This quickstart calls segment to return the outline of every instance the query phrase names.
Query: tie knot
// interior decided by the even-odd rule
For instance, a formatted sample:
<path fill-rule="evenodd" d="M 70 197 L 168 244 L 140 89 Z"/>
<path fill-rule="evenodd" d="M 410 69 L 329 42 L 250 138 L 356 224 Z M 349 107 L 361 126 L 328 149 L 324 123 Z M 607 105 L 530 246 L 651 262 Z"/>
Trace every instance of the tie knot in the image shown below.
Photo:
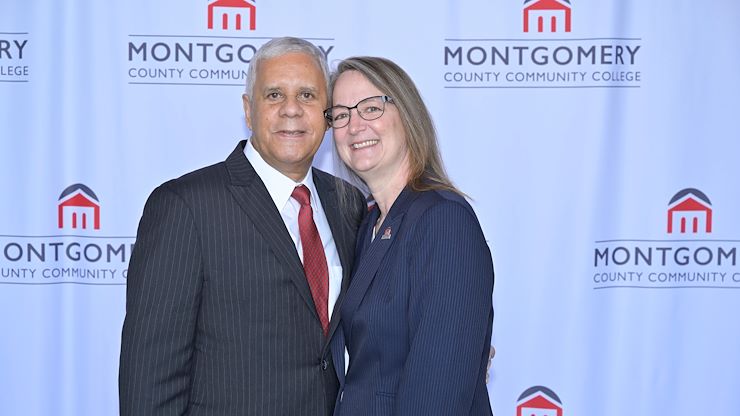
<path fill-rule="evenodd" d="M 302 185 L 295 187 L 292 193 L 292 197 L 298 201 L 300 205 L 305 206 L 310 206 L 310 191 L 305 185 Z"/>

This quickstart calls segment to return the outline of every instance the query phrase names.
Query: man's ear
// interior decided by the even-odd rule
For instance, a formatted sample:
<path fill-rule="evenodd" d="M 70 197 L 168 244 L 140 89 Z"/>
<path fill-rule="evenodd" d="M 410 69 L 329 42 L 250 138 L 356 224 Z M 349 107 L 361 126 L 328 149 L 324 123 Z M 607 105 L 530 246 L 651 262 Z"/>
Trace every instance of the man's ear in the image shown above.
<path fill-rule="evenodd" d="M 250 100 L 250 98 L 246 93 L 242 95 L 244 111 L 247 125 L 248 126 L 251 131 L 252 129 L 251 108 L 252 104 Z"/>

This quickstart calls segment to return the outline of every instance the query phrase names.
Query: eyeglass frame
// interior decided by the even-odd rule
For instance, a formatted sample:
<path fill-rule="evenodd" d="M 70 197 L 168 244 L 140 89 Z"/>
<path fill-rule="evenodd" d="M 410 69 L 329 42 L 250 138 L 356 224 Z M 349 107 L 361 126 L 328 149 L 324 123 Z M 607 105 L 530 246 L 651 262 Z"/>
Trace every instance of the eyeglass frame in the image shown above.
<path fill-rule="evenodd" d="M 385 107 L 386 103 L 394 104 L 394 99 L 387 95 L 379 95 L 365 98 L 357 102 L 355 106 L 350 107 L 341 105 L 336 105 L 328 108 L 324 110 L 323 114 L 329 125 L 333 128 L 343 128 L 349 125 L 349 123 L 351 120 L 351 110 L 356 109 L 358 114 L 360 118 L 366 121 L 370 121 L 375 120 L 381 117 L 385 112 Z M 371 119 L 366 119 L 359 110 L 358 106 L 368 100 L 375 99 L 380 98 L 383 105 L 381 113 L 379 116 Z M 347 124 L 340 127 L 336 127 L 333 125 L 333 121 L 332 117 L 329 112 L 336 107 L 346 108 L 348 112 Z"/>

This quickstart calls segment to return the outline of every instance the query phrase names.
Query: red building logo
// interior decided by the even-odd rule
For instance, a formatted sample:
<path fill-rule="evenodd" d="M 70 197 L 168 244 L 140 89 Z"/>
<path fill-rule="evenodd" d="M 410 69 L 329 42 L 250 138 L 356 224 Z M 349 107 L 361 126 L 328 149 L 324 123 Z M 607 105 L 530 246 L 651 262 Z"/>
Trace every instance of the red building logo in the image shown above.
<path fill-rule="evenodd" d="M 528 389 L 521 394 L 518 400 L 517 411 L 517 416 L 562 416 L 563 413 L 561 401 L 555 393 L 546 387 L 540 386 L 535 386 Z"/>
<path fill-rule="evenodd" d="M 694 188 L 688 188 L 680 191 L 670 200 L 667 213 L 667 232 L 670 234 L 675 232 L 683 234 L 686 233 L 698 233 L 703 232 L 708 233 L 712 233 L 712 212 L 711 203 L 704 193 Z"/>
<path fill-rule="evenodd" d="M 100 207 L 98 199 L 94 192 L 89 188 L 82 184 L 74 184 L 65 189 L 59 197 L 58 210 L 58 226 L 60 229 L 65 228 L 66 223 L 68 228 L 76 229 L 88 229 L 91 227 L 96 230 L 100 229 Z"/>
<path fill-rule="evenodd" d="M 236 30 L 242 30 L 244 25 L 248 19 L 249 25 L 249 30 L 254 31 L 256 27 L 256 6 L 254 1 L 238 0 L 218 0 L 211 2 L 208 6 L 208 29 L 214 29 L 214 23 L 223 30 L 235 29 Z"/>
<path fill-rule="evenodd" d="M 557 32 L 571 32 L 571 6 L 569 0 L 525 0 L 523 12 L 523 31 L 526 32 L 534 31 L 539 33 L 546 32 L 556 33 Z"/>

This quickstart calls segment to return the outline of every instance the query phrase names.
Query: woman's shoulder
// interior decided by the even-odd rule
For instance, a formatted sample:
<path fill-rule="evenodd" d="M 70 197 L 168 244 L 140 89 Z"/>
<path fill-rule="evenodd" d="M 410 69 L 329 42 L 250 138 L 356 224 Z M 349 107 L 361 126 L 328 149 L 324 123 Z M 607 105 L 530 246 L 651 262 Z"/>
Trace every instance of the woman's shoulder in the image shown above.
<path fill-rule="evenodd" d="M 413 202 L 411 210 L 415 209 L 422 212 L 433 211 L 452 211 L 467 212 L 475 217 L 475 214 L 471 206 L 465 198 L 460 194 L 453 191 L 441 189 L 434 189 L 421 192 L 417 198 Z"/>

